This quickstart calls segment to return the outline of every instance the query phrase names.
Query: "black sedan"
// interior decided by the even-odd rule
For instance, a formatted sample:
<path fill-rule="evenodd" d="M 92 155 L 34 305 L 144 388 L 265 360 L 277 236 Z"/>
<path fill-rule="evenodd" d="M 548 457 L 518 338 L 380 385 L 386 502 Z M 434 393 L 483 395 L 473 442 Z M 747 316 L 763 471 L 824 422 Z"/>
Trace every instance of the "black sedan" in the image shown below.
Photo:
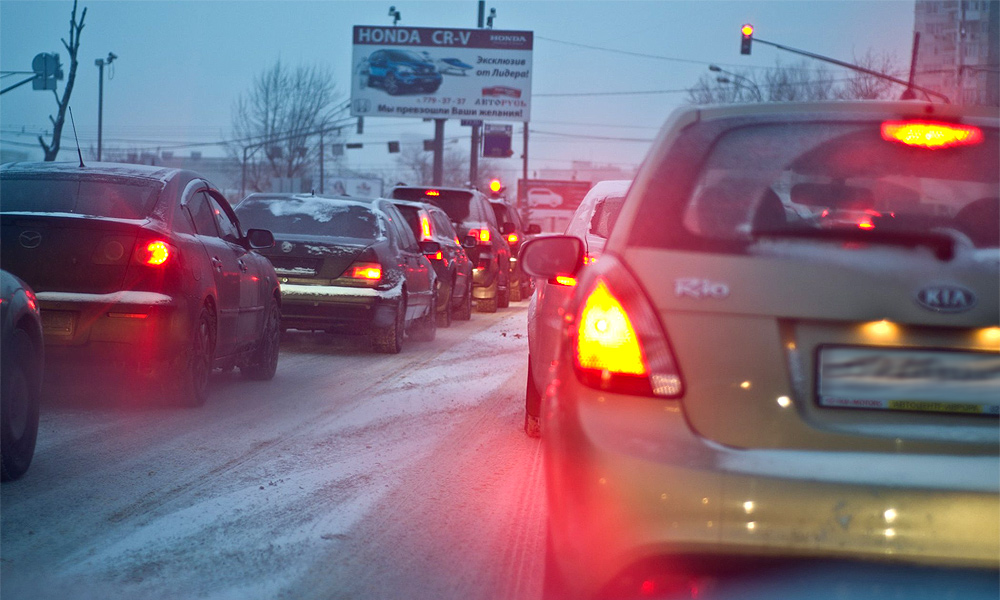
<path fill-rule="evenodd" d="M 41 320 L 37 300 L 31 288 L 24 281 L 5 271 L 0 271 L 0 354 L 0 444 L 0 478 L 5 481 L 18 478 L 26 472 L 33 458 L 39 420 L 39 401 L 44 359 L 44 351 Z"/>
<path fill-rule="evenodd" d="M 203 405 L 212 368 L 237 366 L 250 379 L 272 379 L 277 365 L 280 334 L 280 293 L 273 267 L 255 251 L 273 245 L 273 236 L 266 230 L 243 231 L 227 200 L 210 183 L 191 171 L 146 166 L 99 163 L 84 167 L 73 163 L 11 163 L 0 168 L 3 193 L 2 226 L 2 266 L 32 285 L 40 304 L 47 358 L 70 374 L 77 368 L 88 375 L 94 367 L 114 366 L 162 384 L 181 404 Z"/>
<path fill-rule="evenodd" d="M 279 193 L 250 194 L 235 210 L 243 222 L 274 231 L 276 245 L 266 252 L 280 278 L 282 293 L 282 327 L 336 333 L 362 333 L 369 337 L 373 350 L 383 353 L 399 353 L 405 333 L 419 341 L 433 340 L 436 333 L 436 275 L 424 253 L 436 253 L 441 248 L 437 242 L 418 242 L 397 209 L 387 199 L 355 200 L 343 197 Z"/>

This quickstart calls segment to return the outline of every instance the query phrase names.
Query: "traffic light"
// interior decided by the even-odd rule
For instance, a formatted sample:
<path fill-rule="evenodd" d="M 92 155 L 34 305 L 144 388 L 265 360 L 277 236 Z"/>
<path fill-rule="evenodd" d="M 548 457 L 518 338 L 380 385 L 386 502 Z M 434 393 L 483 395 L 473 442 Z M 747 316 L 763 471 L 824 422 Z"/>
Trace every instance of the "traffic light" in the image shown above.
<path fill-rule="evenodd" d="M 741 48 L 741 54 L 746 55 L 751 54 L 751 47 L 753 30 L 753 26 L 749 24 L 744 24 L 741 28 L 742 37 Z"/>
<path fill-rule="evenodd" d="M 493 178 L 489 183 L 489 187 L 490 191 L 493 196 L 498 196 L 504 191 L 504 187 L 501 181 L 497 178 Z"/>

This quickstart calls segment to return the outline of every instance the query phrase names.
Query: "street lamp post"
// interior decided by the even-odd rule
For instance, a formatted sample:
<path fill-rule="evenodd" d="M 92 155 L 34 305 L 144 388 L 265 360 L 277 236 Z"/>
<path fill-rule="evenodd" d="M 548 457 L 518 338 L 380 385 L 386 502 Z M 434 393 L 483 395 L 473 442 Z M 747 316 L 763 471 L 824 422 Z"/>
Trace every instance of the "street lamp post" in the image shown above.
<path fill-rule="evenodd" d="M 99 67 L 99 97 L 98 120 L 98 132 L 97 155 L 97 161 L 100 162 L 102 155 L 102 139 L 103 117 L 103 83 L 104 79 L 103 74 L 105 65 L 110 65 L 114 60 L 118 58 L 114 53 L 109 52 L 107 59 L 95 59 L 95 65 Z"/>
<path fill-rule="evenodd" d="M 717 81 L 720 83 L 732 83 L 737 86 L 752 90 L 754 93 L 758 102 L 762 102 L 763 100 L 762 95 L 757 85 L 751 80 L 743 76 L 723 69 L 716 65 L 713 64 L 708 67 L 709 71 L 723 73 L 735 79 L 729 80 L 731 79 L 721 76 L 717 77 Z M 740 84 L 739 80 L 741 80 L 749 84 L 749 86 Z"/>

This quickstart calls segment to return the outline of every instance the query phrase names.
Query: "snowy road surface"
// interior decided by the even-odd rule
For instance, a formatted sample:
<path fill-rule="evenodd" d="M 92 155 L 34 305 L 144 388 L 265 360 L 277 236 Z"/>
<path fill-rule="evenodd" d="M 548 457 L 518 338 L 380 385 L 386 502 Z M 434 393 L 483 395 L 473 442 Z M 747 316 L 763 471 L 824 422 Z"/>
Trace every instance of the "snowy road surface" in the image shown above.
<path fill-rule="evenodd" d="M 526 365 L 525 302 L 494 314 L 475 314 L 471 322 L 457 322 L 426 344 L 406 340 L 402 354 L 391 356 L 366 353 L 359 340 L 294 331 L 284 338 L 277 376 L 270 382 L 245 382 L 235 373 L 215 373 L 207 406 L 191 410 L 152 405 L 106 394 L 107 380 L 49 386 L 34 463 L 23 480 L 3 484 L 0 499 L 0 582 L 4 598 L 157 598 L 532 599 L 540 597 L 544 554 L 544 495 L 539 444 L 521 432 Z"/>

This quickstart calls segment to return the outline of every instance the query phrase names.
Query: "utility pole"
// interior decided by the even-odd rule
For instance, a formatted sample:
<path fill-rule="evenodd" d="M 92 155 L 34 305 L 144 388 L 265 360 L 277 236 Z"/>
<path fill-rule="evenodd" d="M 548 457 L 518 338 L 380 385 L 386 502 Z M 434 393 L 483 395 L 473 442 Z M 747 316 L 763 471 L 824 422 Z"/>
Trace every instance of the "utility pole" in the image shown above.
<path fill-rule="evenodd" d="M 102 140 L 103 118 L 103 96 L 104 66 L 109 65 L 118 57 L 114 54 L 109 52 L 107 59 L 95 59 L 95 65 L 99 67 L 99 98 L 98 121 L 98 134 L 97 157 L 97 161 L 100 162 L 102 157 Z"/>
<path fill-rule="evenodd" d="M 443 179 L 443 152 L 445 119 L 437 118 L 434 120 L 435 126 L 433 170 L 432 175 L 432 185 L 441 187 Z"/>
<path fill-rule="evenodd" d="M 470 172 L 469 177 L 469 184 L 475 187 L 478 179 L 478 157 L 480 141 L 480 126 L 474 123 L 471 128 Z M 481 30 L 484 26 L 485 0 L 479 0 L 478 5 L 478 16 L 477 27 Z"/>

